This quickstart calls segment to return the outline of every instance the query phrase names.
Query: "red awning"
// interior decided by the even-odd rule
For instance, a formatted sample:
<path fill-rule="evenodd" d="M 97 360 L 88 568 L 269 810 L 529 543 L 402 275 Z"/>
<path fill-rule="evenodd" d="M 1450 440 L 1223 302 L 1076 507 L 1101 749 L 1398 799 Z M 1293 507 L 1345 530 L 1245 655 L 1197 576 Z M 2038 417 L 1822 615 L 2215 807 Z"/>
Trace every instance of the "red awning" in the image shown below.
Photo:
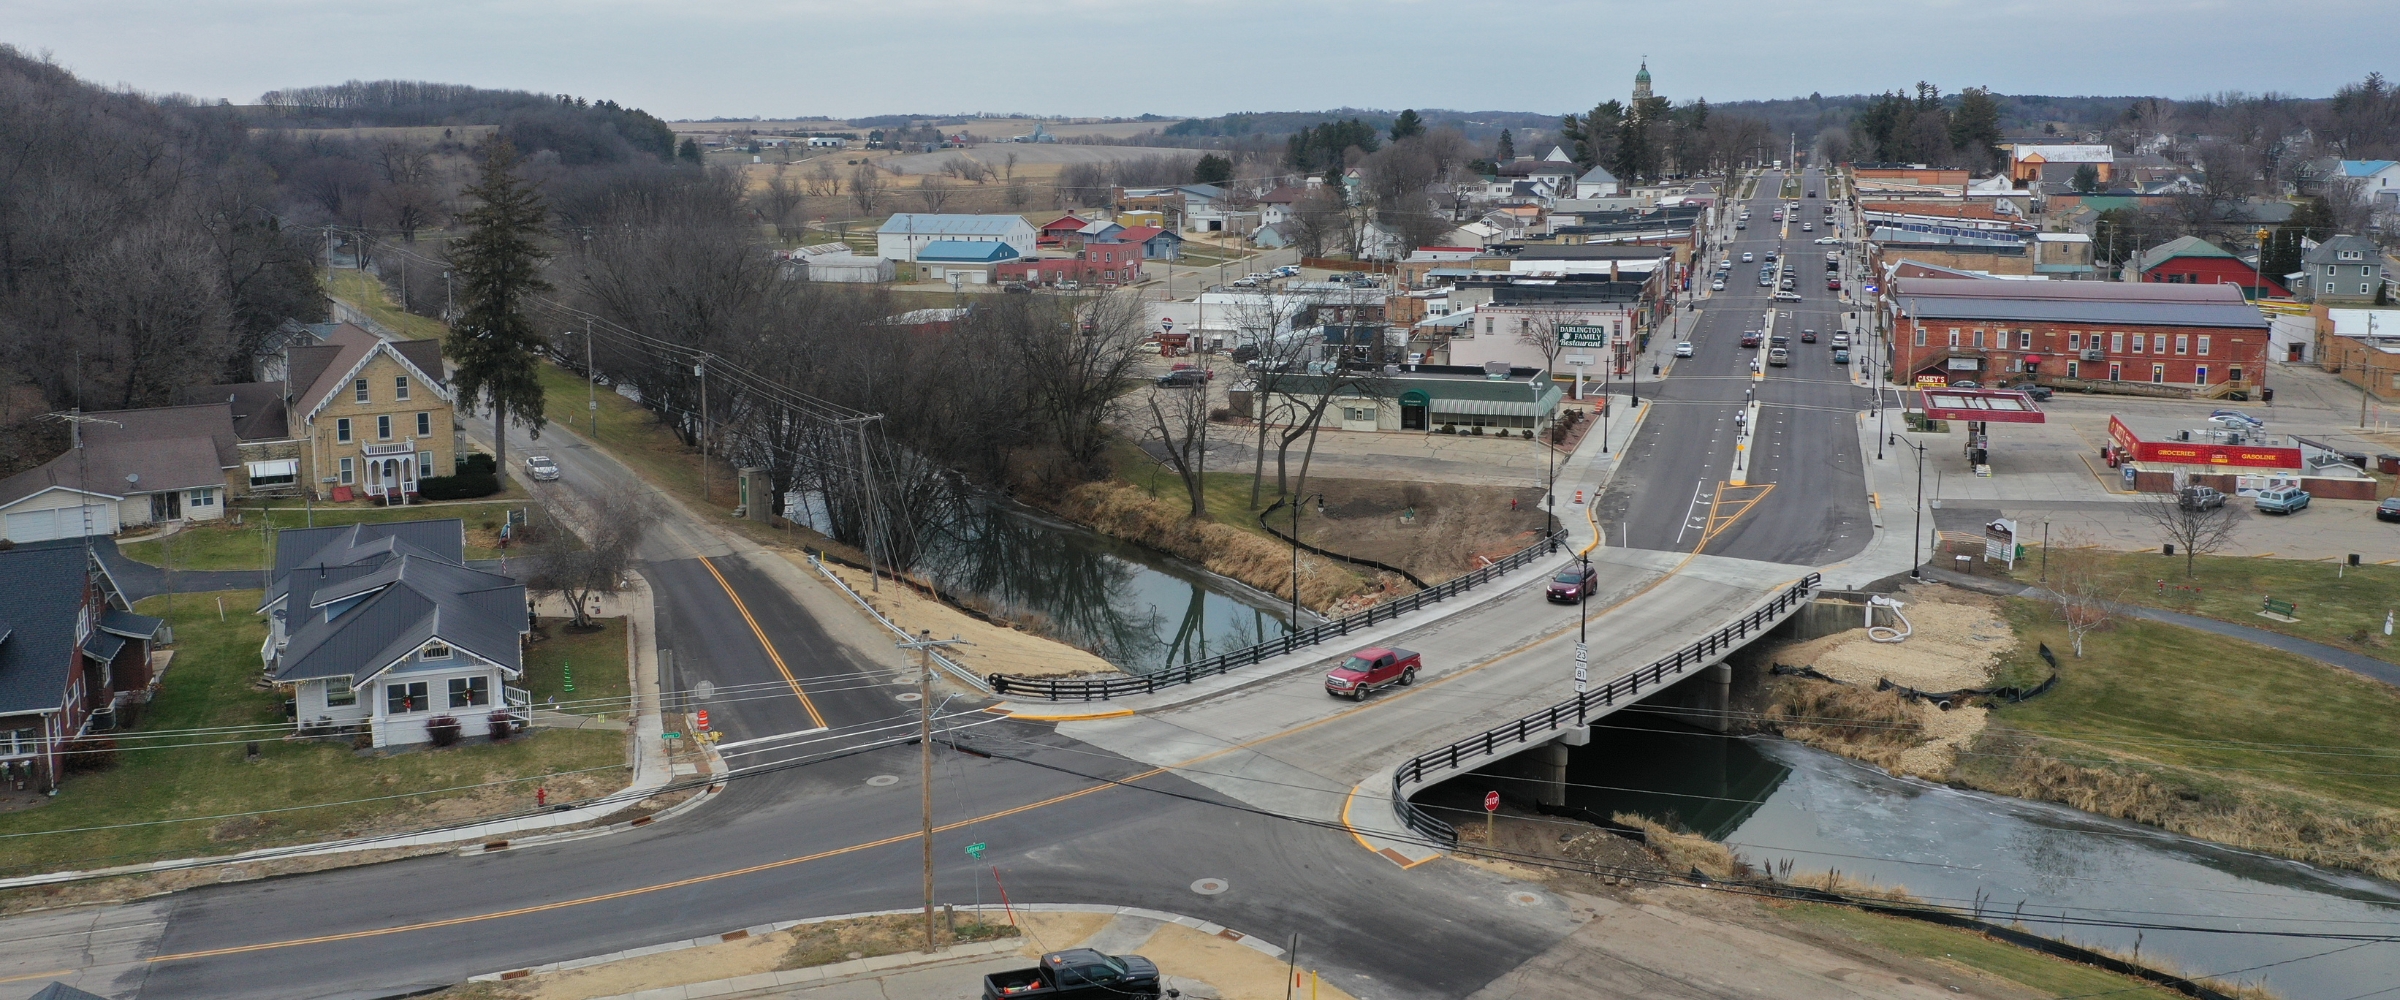
<path fill-rule="evenodd" d="M 2021 392 L 1981 389 L 1941 388 L 1924 390 L 1920 393 L 1922 411 L 1928 419 L 1967 421 L 2041 423 L 2046 421 L 2045 415 L 2036 408 L 2028 395 Z"/>

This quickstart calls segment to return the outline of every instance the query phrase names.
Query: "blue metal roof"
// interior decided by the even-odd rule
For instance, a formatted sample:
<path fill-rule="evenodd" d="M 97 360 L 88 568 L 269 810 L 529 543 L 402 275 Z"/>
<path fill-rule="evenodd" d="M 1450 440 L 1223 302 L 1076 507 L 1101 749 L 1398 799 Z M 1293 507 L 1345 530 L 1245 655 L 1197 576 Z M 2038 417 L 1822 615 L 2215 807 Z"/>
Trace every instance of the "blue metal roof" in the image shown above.
<path fill-rule="evenodd" d="M 1017 260 L 1021 255 L 1006 242 L 981 241 L 936 240 L 927 243 L 917 251 L 916 260 L 923 262 L 991 263 Z"/>
<path fill-rule="evenodd" d="M 2340 165 L 2345 176 L 2354 177 L 2365 177 L 2372 176 L 2395 165 L 2394 160 L 2341 160 Z"/>

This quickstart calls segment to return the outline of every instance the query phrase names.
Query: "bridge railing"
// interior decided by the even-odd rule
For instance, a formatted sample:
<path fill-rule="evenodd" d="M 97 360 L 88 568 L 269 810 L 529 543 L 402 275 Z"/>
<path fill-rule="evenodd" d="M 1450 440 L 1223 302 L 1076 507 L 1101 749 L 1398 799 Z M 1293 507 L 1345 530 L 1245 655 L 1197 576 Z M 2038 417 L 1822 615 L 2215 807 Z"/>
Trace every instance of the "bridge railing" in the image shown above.
<path fill-rule="evenodd" d="M 1384 623 L 1467 592 L 1557 551 L 1565 539 L 1563 531 L 1459 577 L 1336 620 L 1293 631 L 1255 645 L 1184 663 L 1151 674 L 1087 679 L 1065 679 L 1015 676 L 995 673 L 985 679 L 997 695 L 1058 701 L 1091 701 L 1151 693 L 1167 687 L 1192 682 L 1297 651 Z"/>
<path fill-rule="evenodd" d="M 1397 817 L 1411 829 L 1439 844 L 1456 845 L 1457 829 L 1409 801 L 1408 788 L 1427 783 L 1427 775 L 1461 768 L 1483 758 L 1502 756 L 1563 728 L 1585 726 L 1594 710 L 1605 710 L 1677 681 L 1688 670 L 1715 662 L 1756 636 L 1770 630 L 1811 597 L 1821 584 L 1820 574 L 1810 573 L 1762 606 L 1668 656 L 1575 697 L 1487 731 L 1413 757 L 1396 768 L 1391 796 Z"/>

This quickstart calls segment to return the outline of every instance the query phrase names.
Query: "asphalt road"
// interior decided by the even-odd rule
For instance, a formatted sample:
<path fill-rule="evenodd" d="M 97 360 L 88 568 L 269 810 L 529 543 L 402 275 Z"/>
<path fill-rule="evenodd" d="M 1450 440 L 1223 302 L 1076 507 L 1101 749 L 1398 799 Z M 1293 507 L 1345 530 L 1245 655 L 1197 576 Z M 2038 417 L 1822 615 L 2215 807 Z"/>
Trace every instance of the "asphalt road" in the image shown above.
<path fill-rule="evenodd" d="M 1772 221 L 1782 175 L 1769 172 L 1760 183 L 1747 230 L 1722 230 L 1731 240 L 1711 243 L 1709 254 L 1735 256 L 1724 290 L 1705 298 L 1691 336 L 1695 355 L 1675 361 L 1667 378 L 1642 390 L 1652 408 L 1596 513 L 1601 520 L 1622 525 L 1620 539 L 1631 546 L 1801 564 L 1833 563 L 1861 551 L 1873 537 L 1854 420 L 1870 396 L 1849 382 L 1849 367 L 1832 363 L 1830 338 L 1847 307 L 1824 284 L 1823 248 L 1811 242 L 1825 231 L 1807 232 Z M 1770 328 L 1789 337 L 1790 366 L 1764 368 L 1764 380 L 1753 380 L 1750 364 L 1761 351 L 1740 346 L 1744 332 Z M 1767 250 L 1785 250 L 1802 303 L 1777 303 L 1756 280 Z M 1736 462 L 1750 392 L 1759 404 L 1758 425 Z M 1817 223 L 1824 201 L 1802 199 L 1801 221 Z M 1823 176 L 1812 167 L 1804 177 L 1803 189 L 1823 195 Z M 1802 343 L 1802 331 L 1814 329 L 1821 338 L 1816 345 Z M 1746 264 L 1738 259 L 1745 250 L 1760 259 Z M 1674 345 L 1652 345 L 1664 357 Z"/>

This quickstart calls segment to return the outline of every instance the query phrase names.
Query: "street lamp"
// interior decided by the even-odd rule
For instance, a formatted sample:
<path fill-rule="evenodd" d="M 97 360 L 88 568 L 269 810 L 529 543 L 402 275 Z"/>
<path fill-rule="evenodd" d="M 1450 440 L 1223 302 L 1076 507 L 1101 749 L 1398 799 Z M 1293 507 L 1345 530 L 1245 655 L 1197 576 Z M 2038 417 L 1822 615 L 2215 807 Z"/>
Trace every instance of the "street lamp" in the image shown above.
<path fill-rule="evenodd" d="M 1925 501 L 1923 487 L 1923 459 L 1925 446 L 1912 440 L 1909 445 L 1916 450 L 1916 466 L 1917 476 L 1915 514 L 1916 525 L 1912 539 L 1912 566 L 1910 572 L 1912 581 L 1921 581 L 1922 560 L 1921 556 L 1922 532 Z"/>
<path fill-rule="evenodd" d="M 1298 540 L 1300 507 L 1312 497 L 1297 497 L 1290 504 L 1291 518 L 1290 627 L 1296 631 L 1299 626 L 1297 567 L 1300 544 Z M 1313 494 L 1319 515 L 1323 517 L 1325 504 L 1323 493 Z"/>

